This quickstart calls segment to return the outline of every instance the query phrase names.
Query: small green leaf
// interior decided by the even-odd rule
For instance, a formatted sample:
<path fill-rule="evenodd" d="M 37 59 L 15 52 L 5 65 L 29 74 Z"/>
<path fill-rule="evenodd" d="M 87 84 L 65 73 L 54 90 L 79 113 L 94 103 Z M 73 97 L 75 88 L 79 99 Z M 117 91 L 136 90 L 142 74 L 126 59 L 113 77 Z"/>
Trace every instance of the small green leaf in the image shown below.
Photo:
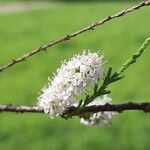
<path fill-rule="evenodd" d="M 94 89 L 94 94 L 96 94 L 98 88 L 98 84 L 95 84 Z"/>
<path fill-rule="evenodd" d="M 82 104 L 83 100 L 80 100 L 78 106 L 76 107 L 80 108 Z"/>

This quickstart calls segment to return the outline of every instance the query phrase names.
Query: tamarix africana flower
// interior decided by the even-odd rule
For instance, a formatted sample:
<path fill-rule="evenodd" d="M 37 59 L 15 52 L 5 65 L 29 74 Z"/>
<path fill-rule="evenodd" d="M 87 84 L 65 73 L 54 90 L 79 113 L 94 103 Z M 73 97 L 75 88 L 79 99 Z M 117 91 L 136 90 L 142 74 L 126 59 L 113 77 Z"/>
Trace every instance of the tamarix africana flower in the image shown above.
<path fill-rule="evenodd" d="M 72 106 L 76 103 L 78 102 L 76 98 L 76 96 L 77 96 L 84 92 L 90 84 L 97 84 L 101 79 L 103 75 L 103 56 L 98 54 L 99 53 L 93 52 L 93 53 L 89 51 L 87 52 L 84 51 L 82 54 L 78 55 L 74 55 L 67 63 L 65 60 L 59 69 L 58 68 L 56 73 L 52 79 L 52 82 L 48 84 L 48 86 L 42 89 L 43 93 L 38 97 L 38 106 L 44 109 L 45 113 L 49 113 L 51 117 L 60 116 L 66 108 Z"/>
<path fill-rule="evenodd" d="M 90 115 L 89 117 L 83 118 L 80 119 L 81 124 L 87 125 L 90 126 L 102 126 L 110 124 L 112 120 L 112 117 L 117 113 L 113 112 L 105 111 L 103 112 L 98 112 Z M 106 95 L 104 95 L 102 99 L 98 98 L 97 98 L 87 105 L 87 106 L 91 106 L 95 105 L 96 106 L 100 105 L 111 104 L 111 101 L 112 99 Z"/>

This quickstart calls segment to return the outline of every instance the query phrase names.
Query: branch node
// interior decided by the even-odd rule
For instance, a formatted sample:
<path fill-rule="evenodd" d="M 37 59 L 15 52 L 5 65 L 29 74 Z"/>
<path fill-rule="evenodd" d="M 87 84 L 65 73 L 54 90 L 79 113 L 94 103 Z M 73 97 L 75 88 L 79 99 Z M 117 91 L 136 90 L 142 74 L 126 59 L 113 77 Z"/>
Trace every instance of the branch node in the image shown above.
<path fill-rule="evenodd" d="M 106 19 L 107 22 L 109 20 L 113 18 L 110 16 L 109 15 Z"/>
<path fill-rule="evenodd" d="M 69 34 L 67 34 L 65 38 L 66 40 L 70 40 L 71 38 Z"/>
<path fill-rule="evenodd" d="M 45 48 L 47 47 L 43 48 L 43 50 L 47 55 L 47 48 Z"/>
<path fill-rule="evenodd" d="M 92 26 L 91 25 L 90 30 L 94 30 L 94 27 Z"/>
<path fill-rule="evenodd" d="M 22 61 L 26 61 L 26 58 L 24 57 L 20 60 Z"/>
<path fill-rule="evenodd" d="M 37 51 L 41 51 L 42 50 L 42 46 L 40 46 Z"/>
<path fill-rule="evenodd" d="M 146 105 L 144 106 L 144 110 L 142 110 L 146 113 L 150 112 L 150 104 L 147 103 L 143 105 Z"/>
<path fill-rule="evenodd" d="M 16 60 L 14 59 L 11 60 L 13 61 L 11 62 L 16 63 Z"/>

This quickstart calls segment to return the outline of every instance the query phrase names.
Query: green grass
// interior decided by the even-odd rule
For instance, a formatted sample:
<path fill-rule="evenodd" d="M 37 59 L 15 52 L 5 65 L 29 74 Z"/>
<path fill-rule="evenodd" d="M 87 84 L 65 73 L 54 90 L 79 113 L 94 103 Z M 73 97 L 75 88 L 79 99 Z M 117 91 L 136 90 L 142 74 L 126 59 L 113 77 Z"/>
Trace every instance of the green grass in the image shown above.
<path fill-rule="evenodd" d="M 125 112 L 116 116 L 110 126 L 105 128 L 91 128 L 80 125 L 78 118 L 73 118 L 68 120 L 58 119 L 51 120 L 48 115 L 42 114 L 22 114 L 0 113 L 0 150 L 13 150 L 15 149 L 27 150 L 51 150 L 55 149 L 60 150 L 64 149 L 69 150 L 96 150 L 100 149 L 129 150 L 144 150 L 150 148 L 150 119 L 149 115 L 142 112 Z M 47 54 L 44 52 L 30 58 L 25 62 L 19 64 L 0 74 L 0 103 L 5 104 L 9 103 L 16 104 L 36 104 L 38 93 L 43 86 L 47 83 L 47 79 L 58 67 L 63 59 L 67 59 L 74 54 L 83 51 L 80 49 L 90 49 L 104 53 L 107 61 L 106 65 L 106 69 L 111 65 L 115 70 L 136 50 L 150 34 L 149 8 L 145 8 L 117 20 L 112 21 L 97 29 L 81 35 L 73 40 L 60 44 L 49 49 Z M 76 3 L 72 4 L 59 4 L 53 5 L 46 9 L 25 12 L 6 14 L 0 14 L 0 66 L 17 57 L 42 44 L 76 30 L 90 23 L 125 7 L 131 6 L 134 3 L 97 3 L 85 4 Z M 150 47 L 147 50 L 135 65 L 131 67 L 125 73 L 126 77 L 121 81 L 111 86 L 113 103 L 132 101 L 149 101 L 150 97 L 149 93 L 150 89 L 149 79 L 150 73 L 149 67 Z"/>

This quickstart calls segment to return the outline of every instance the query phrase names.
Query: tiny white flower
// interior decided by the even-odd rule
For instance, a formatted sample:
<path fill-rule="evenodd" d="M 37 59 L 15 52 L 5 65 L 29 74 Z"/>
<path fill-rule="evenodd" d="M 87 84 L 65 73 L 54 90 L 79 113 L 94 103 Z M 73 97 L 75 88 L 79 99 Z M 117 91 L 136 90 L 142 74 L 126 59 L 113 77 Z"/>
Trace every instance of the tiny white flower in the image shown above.
<path fill-rule="evenodd" d="M 85 125 L 92 126 L 98 126 L 96 125 L 102 126 L 110 124 L 112 120 L 112 117 L 116 114 L 115 112 L 105 111 L 103 112 L 99 112 L 92 114 L 91 115 L 89 118 L 82 118 L 80 119 L 80 123 Z M 111 98 L 106 95 L 105 96 L 104 94 L 103 99 L 97 98 L 94 100 L 89 104 L 87 105 L 89 106 L 98 105 L 96 106 L 101 105 L 105 105 L 107 103 L 111 104 Z"/>
<path fill-rule="evenodd" d="M 74 55 L 68 62 L 64 61 L 60 68 L 57 71 L 52 80 L 49 77 L 49 81 L 51 81 L 51 83 L 49 83 L 47 87 L 42 89 L 43 93 L 38 97 L 38 106 L 44 109 L 45 113 L 49 113 L 51 117 L 60 116 L 63 112 L 66 107 L 68 107 L 73 106 L 76 102 L 77 104 L 76 96 L 77 96 L 82 93 L 86 90 L 88 85 L 98 83 L 101 79 L 103 75 L 103 64 L 102 60 L 103 56 L 101 54 L 100 57 L 97 53 L 87 52 L 84 51 L 81 55 Z"/>

